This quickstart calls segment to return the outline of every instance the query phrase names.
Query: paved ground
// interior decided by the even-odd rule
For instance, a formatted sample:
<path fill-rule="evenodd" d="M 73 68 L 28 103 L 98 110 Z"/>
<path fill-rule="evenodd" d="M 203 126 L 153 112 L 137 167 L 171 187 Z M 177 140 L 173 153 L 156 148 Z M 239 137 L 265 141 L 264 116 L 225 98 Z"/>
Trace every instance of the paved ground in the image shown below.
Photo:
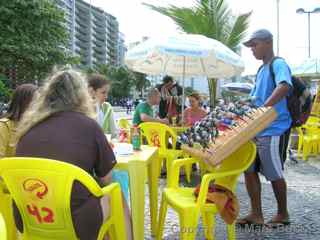
<path fill-rule="evenodd" d="M 315 158 L 307 162 L 298 161 L 298 163 L 291 161 L 287 161 L 285 174 L 287 179 L 288 189 L 288 202 L 291 220 L 292 222 L 290 226 L 273 230 L 264 227 L 262 230 L 244 229 L 237 229 L 237 239 L 265 239 L 304 240 L 315 240 L 320 239 L 320 164 L 320 160 Z M 276 205 L 271 186 L 268 182 L 261 178 L 263 192 L 262 197 L 265 219 L 270 219 L 276 211 Z M 167 215 L 164 235 L 164 239 L 169 240 L 179 239 L 179 221 L 175 212 L 169 210 Z M 240 204 L 240 215 L 245 215 L 249 207 L 248 196 L 245 188 L 243 176 L 239 180 L 237 194 Z M 225 226 L 218 216 L 216 228 L 216 239 L 221 240 L 226 239 Z M 145 239 L 153 239 L 150 235 L 150 227 L 149 210 L 147 205 L 145 210 L 146 220 Z M 197 239 L 204 239 L 201 230 L 203 226 L 199 222 Z M 161 192 L 166 183 L 164 179 L 160 179 L 159 200 Z M 197 177 L 194 177 L 193 184 L 197 182 Z"/>
<path fill-rule="evenodd" d="M 320 156 L 312 158 L 308 162 L 300 161 L 296 162 L 288 160 L 286 163 L 285 172 L 288 188 L 288 203 L 292 225 L 286 227 L 273 230 L 265 228 L 255 231 L 248 229 L 237 229 L 237 239 L 256 240 L 264 239 L 273 240 L 279 239 L 288 240 L 320 240 Z M 276 204 L 272 190 L 271 185 L 262 178 L 262 188 L 263 192 L 262 196 L 264 213 L 266 220 L 270 219 L 276 211 Z M 165 226 L 164 239 L 169 240 L 179 239 L 179 223 L 177 215 L 173 211 L 169 210 L 167 217 Z M 243 176 L 241 177 L 237 189 L 237 194 L 240 204 L 240 215 L 245 215 L 249 207 L 249 199 L 245 188 Z M 216 240 L 222 240 L 226 239 L 225 226 L 218 216 L 216 228 Z M 145 226 L 145 239 L 149 240 L 153 239 L 150 235 L 150 225 L 148 201 L 148 197 L 146 195 L 147 206 L 145 210 L 146 219 Z M 160 179 L 159 198 L 160 200 L 161 193 L 166 183 L 165 179 Z M 204 239 L 201 230 L 202 226 L 200 222 L 197 239 Z M 116 112 L 116 118 L 128 116 L 124 113 Z M 198 178 L 194 176 L 193 184 L 196 184 Z"/>
<path fill-rule="evenodd" d="M 288 202 L 291 219 L 292 222 L 290 226 L 273 230 L 266 228 L 254 231 L 253 229 L 237 229 L 237 239 L 262 239 L 307 240 L 316 240 L 320 239 L 320 166 L 320 158 L 315 158 L 306 162 L 299 161 L 298 163 L 289 160 L 286 165 L 286 176 L 288 187 Z M 262 177 L 263 199 L 263 205 L 265 217 L 268 221 L 276 211 L 276 205 L 271 186 Z M 164 235 L 164 239 L 169 240 L 179 239 L 179 223 L 177 215 L 173 211 L 169 210 L 167 216 Z M 237 195 L 240 202 L 241 215 L 245 215 L 249 207 L 249 201 L 245 187 L 243 177 L 241 177 L 238 186 Z M 225 226 L 219 216 L 216 227 L 216 239 L 221 240 L 226 239 L 226 235 Z M 150 221 L 148 216 L 146 222 L 145 239 L 153 239 L 150 235 Z M 199 231 L 196 239 L 205 239 L 201 232 L 202 227 L 201 222 L 198 227 Z M 165 180 L 161 179 L 160 181 L 159 200 L 161 191 L 166 184 Z M 150 213 L 147 206 L 145 211 L 146 217 Z M 197 177 L 194 177 L 193 184 L 197 182 Z"/>

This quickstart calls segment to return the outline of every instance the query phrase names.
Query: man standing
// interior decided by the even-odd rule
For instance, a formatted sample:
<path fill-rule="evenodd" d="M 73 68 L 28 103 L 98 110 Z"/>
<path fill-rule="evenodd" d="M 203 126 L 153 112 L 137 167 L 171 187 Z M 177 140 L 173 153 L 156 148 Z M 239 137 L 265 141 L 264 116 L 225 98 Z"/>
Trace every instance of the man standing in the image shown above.
<path fill-rule="evenodd" d="M 163 79 L 163 83 L 157 86 L 157 88 L 159 91 L 161 95 L 161 99 L 159 107 L 159 114 L 160 118 L 171 117 L 175 116 L 181 113 L 181 109 L 182 101 L 183 90 L 181 86 L 174 82 L 174 79 L 170 76 L 166 75 Z"/>
<path fill-rule="evenodd" d="M 135 110 L 133 117 L 133 123 L 134 125 L 138 125 L 143 122 L 158 122 L 162 123 L 167 124 L 169 123 L 167 119 L 162 119 L 154 117 L 154 113 L 152 107 L 154 106 L 158 106 L 160 101 L 160 94 L 159 92 L 155 87 L 148 92 L 147 101 L 138 104 L 138 105 Z"/>
<path fill-rule="evenodd" d="M 274 78 L 270 71 L 270 65 L 274 57 L 273 44 L 273 36 L 267 29 L 261 29 L 253 33 L 248 41 L 244 43 L 245 46 L 250 47 L 254 56 L 258 60 L 262 60 L 263 64 L 257 73 L 255 87 L 251 94 L 255 102 L 256 106 L 273 106 L 277 112 L 277 118 L 264 130 L 258 134 L 254 140 L 257 147 L 257 156 L 255 161 L 245 173 L 245 181 L 251 204 L 251 213 L 236 222 L 240 225 L 259 225 L 264 223 L 264 220 L 261 203 L 261 185 L 258 172 L 265 176 L 267 180 L 271 182 L 274 194 L 277 201 L 277 213 L 271 220 L 267 222 L 270 227 L 289 224 L 289 216 L 287 206 L 287 187 L 283 172 L 283 165 L 286 157 L 286 153 L 290 131 L 291 119 L 287 106 L 286 96 L 291 92 L 292 86 L 290 69 L 284 59 L 278 58 L 273 61 L 272 66 Z"/>

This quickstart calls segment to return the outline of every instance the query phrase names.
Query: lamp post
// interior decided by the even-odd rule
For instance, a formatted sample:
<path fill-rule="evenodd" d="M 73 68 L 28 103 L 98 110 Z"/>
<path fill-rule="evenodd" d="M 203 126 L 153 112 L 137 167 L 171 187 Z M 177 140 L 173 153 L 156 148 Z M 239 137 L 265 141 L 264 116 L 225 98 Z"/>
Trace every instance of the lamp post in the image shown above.
<path fill-rule="evenodd" d="M 320 13 L 320 8 L 315 8 L 314 10 L 310 11 L 306 11 L 305 9 L 301 8 L 300 8 L 296 10 L 296 13 L 300 14 L 304 14 L 304 13 L 308 14 L 308 56 L 310 59 L 311 55 L 311 48 L 310 31 L 310 15 L 313 13 Z"/>

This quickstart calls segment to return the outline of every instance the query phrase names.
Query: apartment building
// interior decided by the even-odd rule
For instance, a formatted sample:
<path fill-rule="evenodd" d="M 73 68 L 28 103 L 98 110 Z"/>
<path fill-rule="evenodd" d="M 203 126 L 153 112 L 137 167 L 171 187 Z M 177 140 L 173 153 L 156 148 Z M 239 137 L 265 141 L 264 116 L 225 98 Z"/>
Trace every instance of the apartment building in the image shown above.
<path fill-rule="evenodd" d="M 120 41 L 119 37 L 122 37 L 119 32 L 119 25 L 117 20 L 115 17 L 101 9 L 94 6 L 82 0 L 54 0 L 57 4 L 58 7 L 64 10 L 66 19 L 66 27 L 69 33 L 69 49 L 75 56 L 79 56 L 81 61 L 81 65 L 86 66 L 93 67 L 99 64 L 104 64 L 109 63 L 113 65 L 120 65 L 123 63 L 122 52 L 125 48 L 123 37 Z"/>
<path fill-rule="evenodd" d="M 119 66 L 124 64 L 125 52 L 126 54 L 127 49 L 125 45 L 125 35 L 123 33 L 119 32 L 118 43 L 118 56 L 117 63 Z"/>

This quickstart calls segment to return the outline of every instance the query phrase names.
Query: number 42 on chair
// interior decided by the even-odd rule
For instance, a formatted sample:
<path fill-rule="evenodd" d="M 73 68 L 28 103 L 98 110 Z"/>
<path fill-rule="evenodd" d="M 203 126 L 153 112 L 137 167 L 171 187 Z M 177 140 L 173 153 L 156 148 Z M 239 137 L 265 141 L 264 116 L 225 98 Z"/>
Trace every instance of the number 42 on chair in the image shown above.
<path fill-rule="evenodd" d="M 29 203 L 27 206 L 27 210 L 29 214 L 35 216 L 38 222 L 41 223 L 53 223 L 54 221 L 54 215 L 53 211 L 49 208 L 45 207 L 42 207 L 39 211 L 39 208 L 33 204 L 32 203 L 30 207 Z M 41 212 L 42 214 L 39 213 Z"/>

